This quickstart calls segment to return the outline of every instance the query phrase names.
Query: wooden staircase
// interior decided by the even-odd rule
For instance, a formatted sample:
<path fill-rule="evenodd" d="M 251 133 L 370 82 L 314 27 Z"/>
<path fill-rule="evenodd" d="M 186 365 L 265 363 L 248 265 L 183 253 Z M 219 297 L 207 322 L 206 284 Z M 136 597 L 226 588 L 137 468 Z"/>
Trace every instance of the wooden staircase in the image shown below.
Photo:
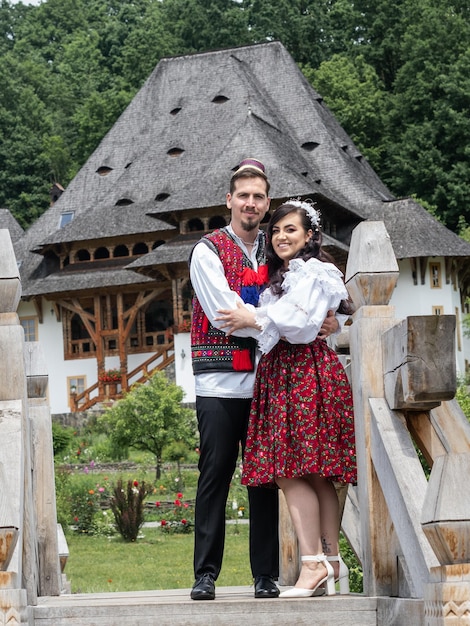
<path fill-rule="evenodd" d="M 114 385 L 115 389 L 111 394 L 106 391 L 107 384 L 96 382 L 85 390 L 79 394 L 73 393 L 71 399 L 71 408 L 72 412 L 80 412 L 89 410 L 96 405 L 104 403 L 110 400 L 116 400 L 122 397 L 122 392 L 129 390 L 132 385 L 145 382 L 154 372 L 164 370 L 174 362 L 174 341 L 165 344 L 159 345 L 153 354 L 145 361 L 128 373 L 126 379 L 127 383 L 121 387 L 120 391 L 117 391 L 117 385 Z"/>

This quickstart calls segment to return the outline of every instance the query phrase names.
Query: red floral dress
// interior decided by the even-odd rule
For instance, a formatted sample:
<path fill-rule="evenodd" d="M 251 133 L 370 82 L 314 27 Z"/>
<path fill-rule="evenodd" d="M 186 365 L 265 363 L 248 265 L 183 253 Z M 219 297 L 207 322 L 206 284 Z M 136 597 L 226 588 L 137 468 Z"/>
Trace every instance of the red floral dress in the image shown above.
<path fill-rule="evenodd" d="M 273 347 L 267 346 L 258 366 L 244 456 L 242 483 L 251 486 L 275 484 L 276 477 L 296 478 L 309 474 L 317 474 L 342 483 L 356 483 L 357 479 L 353 406 L 351 389 L 345 371 L 336 354 L 324 340 L 314 338 L 306 343 L 290 343 L 281 338 Z M 269 292 L 261 303 L 260 320 L 267 343 L 273 342 L 275 333 L 279 332 L 283 338 L 293 337 L 310 339 L 316 336 L 328 309 L 336 309 L 345 292 L 343 285 L 333 288 L 336 271 L 316 260 L 307 266 L 300 260 L 294 268 L 296 275 L 287 281 L 284 297 L 275 299 Z M 324 271 L 329 275 L 316 280 Z"/>

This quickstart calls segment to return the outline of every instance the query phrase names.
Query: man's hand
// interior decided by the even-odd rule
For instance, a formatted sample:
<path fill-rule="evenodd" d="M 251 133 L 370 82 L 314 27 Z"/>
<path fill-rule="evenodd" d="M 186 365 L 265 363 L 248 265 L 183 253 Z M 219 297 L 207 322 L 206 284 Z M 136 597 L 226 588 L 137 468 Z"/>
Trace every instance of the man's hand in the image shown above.
<path fill-rule="evenodd" d="M 332 310 L 328 310 L 327 315 L 317 336 L 321 339 L 326 339 L 330 335 L 336 332 L 339 327 L 339 323 L 335 316 L 334 312 Z"/>
<path fill-rule="evenodd" d="M 252 312 L 242 304 L 238 302 L 237 305 L 237 309 L 230 310 L 228 309 L 222 309 L 218 310 L 219 316 L 214 318 L 214 321 L 219 321 L 224 322 L 218 326 L 222 330 L 229 336 L 235 331 L 244 328 L 251 327 L 259 329 L 255 320 L 255 314 Z"/>

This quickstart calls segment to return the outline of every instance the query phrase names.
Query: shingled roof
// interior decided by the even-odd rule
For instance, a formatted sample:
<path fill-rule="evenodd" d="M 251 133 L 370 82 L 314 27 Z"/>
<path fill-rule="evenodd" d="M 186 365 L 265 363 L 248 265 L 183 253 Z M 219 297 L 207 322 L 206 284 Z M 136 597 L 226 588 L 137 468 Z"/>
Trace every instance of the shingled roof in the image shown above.
<path fill-rule="evenodd" d="M 76 241 L 89 241 L 97 238 L 97 232 L 100 239 L 111 239 L 133 234 L 142 235 L 148 233 L 166 235 L 177 229 L 176 227 L 147 215 L 155 204 L 151 202 L 136 204 L 132 203 L 119 206 L 106 206 L 99 208 L 94 207 L 79 215 L 66 225 L 53 233 L 42 242 L 37 251 L 43 251 L 49 246 L 61 243 L 68 243 Z"/>
<path fill-rule="evenodd" d="M 433 218 L 431 214 L 415 201 L 409 198 L 392 202 L 383 206 L 381 211 L 377 211 L 376 219 L 383 221 L 391 240 L 395 255 L 399 259 L 415 257 L 442 256 L 465 257 L 470 256 L 470 244 L 456 235 L 441 223 Z"/>
<path fill-rule="evenodd" d="M 363 219 L 383 219 L 390 233 L 396 256 L 470 256 L 470 246 L 440 224 L 415 202 L 396 199 L 382 182 L 300 71 L 291 56 L 279 42 L 266 43 L 169 58 L 160 61 L 141 89 L 61 196 L 27 232 L 17 245 L 17 255 L 24 259 L 22 274 L 25 294 L 47 294 L 52 287 L 47 263 L 35 251 L 44 254 L 55 244 L 81 240 L 90 242 L 96 239 L 125 237 L 132 233 L 154 233 L 168 242 L 176 234 L 173 228 L 183 216 L 199 216 L 204 209 L 224 207 L 230 173 L 243 158 L 252 155 L 265 163 L 271 184 L 271 194 L 274 204 L 290 197 L 312 197 L 318 200 L 327 219 L 330 211 L 337 228 L 336 249 L 347 248 L 352 228 Z M 180 236 L 130 264 L 134 281 L 142 280 L 141 274 L 155 275 L 161 264 L 181 263 L 191 246 Z M 60 217 L 65 212 L 74 213 L 74 222 L 59 230 Z"/>
<path fill-rule="evenodd" d="M 24 235 L 24 232 L 22 228 L 13 216 L 8 209 L 0 209 L 0 229 L 5 229 L 9 230 L 11 240 L 14 243 Z"/>

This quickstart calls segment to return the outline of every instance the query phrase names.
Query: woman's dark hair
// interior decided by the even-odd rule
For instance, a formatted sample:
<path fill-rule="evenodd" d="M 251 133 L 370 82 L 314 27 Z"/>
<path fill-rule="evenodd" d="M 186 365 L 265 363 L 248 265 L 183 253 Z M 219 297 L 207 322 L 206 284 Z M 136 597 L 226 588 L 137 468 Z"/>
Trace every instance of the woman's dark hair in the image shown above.
<path fill-rule="evenodd" d="M 285 202 L 276 209 L 271 216 L 267 229 L 267 237 L 266 258 L 271 290 L 276 294 L 282 294 L 282 283 L 286 269 L 284 266 L 284 261 L 277 256 L 272 246 L 272 236 L 274 226 L 283 218 L 288 214 L 295 213 L 300 217 L 301 223 L 306 232 L 312 229 L 312 236 L 306 244 L 298 253 L 296 257 L 306 261 L 313 257 L 323 262 L 329 262 L 335 264 L 334 258 L 322 249 L 322 234 L 318 226 L 313 225 L 309 216 L 304 208 Z M 353 311 L 352 304 L 346 300 L 342 300 L 338 309 L 339 313 L 350 315 Z"/>

